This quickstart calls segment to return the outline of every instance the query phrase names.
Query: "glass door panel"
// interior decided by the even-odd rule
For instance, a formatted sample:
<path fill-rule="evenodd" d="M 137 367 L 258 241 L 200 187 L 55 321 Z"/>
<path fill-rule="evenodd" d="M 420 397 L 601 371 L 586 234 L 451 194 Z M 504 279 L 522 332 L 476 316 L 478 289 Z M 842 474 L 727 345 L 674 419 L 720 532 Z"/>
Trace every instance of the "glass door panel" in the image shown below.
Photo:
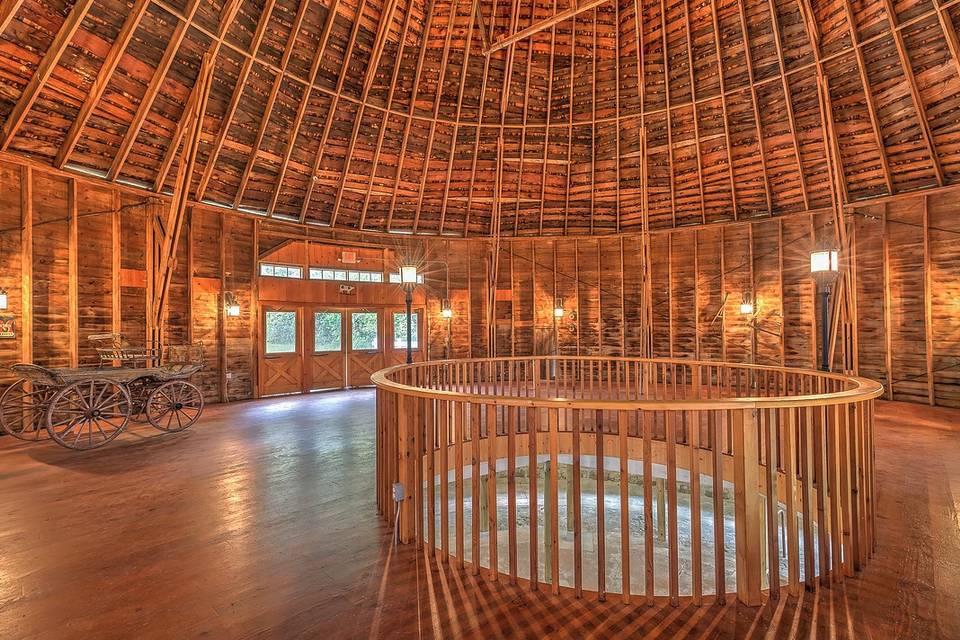
<path fill-rule="evenodd" d="M 303 359 L 301 349 L 300 309 L 293 307 L 276 307 L 266 306 L 263 311 L 261 321 L 263 341 L 262 348 L 263 356 L 260 363 L 260 395 L 271 395 L 301 392 L 303 387 Z"/>
<path fill-rule="evenodd" d="M 371 384 L 370 376 L 385 365 L 382 346 L 380 320 L 380 313 L 373 311 L 350 311 L 349 332 L 348 380 L 350 386 L 366 386 Z"/>

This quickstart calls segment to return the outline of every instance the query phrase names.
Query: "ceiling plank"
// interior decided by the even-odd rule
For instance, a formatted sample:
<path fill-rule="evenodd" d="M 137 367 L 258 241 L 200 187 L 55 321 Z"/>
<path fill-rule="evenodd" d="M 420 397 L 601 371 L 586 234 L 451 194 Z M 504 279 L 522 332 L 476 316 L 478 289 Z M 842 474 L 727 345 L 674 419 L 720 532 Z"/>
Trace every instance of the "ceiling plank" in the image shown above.
<path fill-rule="evenodd" d="M 793 107 L 792 95 L 786 71 L 786 60 L 783 51 L 779 17 L 777 13 L 775 0 L 768 0 L 768 5 L 771 21 L 771 25 L 774 35 L 774 41 L 778 57 L 782 87 L 787 112 L 791 138 L 793 147 L 804 206 L 808 211 L 811 207 L 808 191 L 806 185 L 806 178 L 802 160 L 797 132 L 796 120 Z"/>
<path fill-rule="evenodd" d="M 757 92 L 751 53 L 750 40 L 744 4 L 738 0 L 738 5 L 745 59 L 750 85 L 750 90 L 757 137 L 757 144 L 761 162 L 766 197 L 767 211 L 773 213 L 771 188 L 767 166 L 764 141 L 757 97 Z"/>
<path fill-rule="evenodd" d="M 344 51 L 344 59 L 338 77 L 334 98 L 326 119 L 319 147 L 312 166 L 308 183 L 299 214 L 299 222 L 304 222 L 312 200 L 313 191 L 317 185 L 319 170 L 321 165 L 332 124 L 335 119 L 344 83 L 346 79 L 350 61 L 354 49 L 363 11 L 365 0 L 360 0 L 355 18 L 351 30 L 347 46 Z M 363 107 L 361 102 L 357 108 L 362 111 Z"/>
<path fill-rule="evenodd" d="M 0 133 L 0 150 L 7 150 L 29 111 L 55 69 L 77 30 L 83 21 L 93 3 L 93 0 L 77 0 L 46 51 L 37 68 L 7 118 Z"/>
<path fill-rule="evenodd" d="M 359 230 L 364 230 L 367 210 L 372 192 L 389 118 L 389 111 L 385 110 L 379 127 L 375 149 L 371 165 L 371 171 L 363 201 L 360 217 L 357 226 Z M 400 69 L 406 47 L 406 41 L 413 11 L 412 3 L 409 0 L 400 34 L 399 47 L 390 81 L 386 105 L 389 110 L 393 102 Z M 426 11 L 432 13 L 433 0 L 428 0 Z M 425 46 L 425 37 L 421 42 L 421 49 Z"/>
<path fill-rule="evenodd" d="M 888 193 L 892 195 L 895 191 L 889 160 L 879 122 L 875 98 L 867 73 L 862 49 L 858 46 L 859 40 L 854 12 L 848 0 L 843 1 L 849 35 L 853 44 L 856 56 L 856 62 L 861 83 L 866 99 L 866 103 L 873 133 L 878 149 Z M 806 6 L 804 1 L 797 2 L 802 7 Z M 815 40 L 819 44 L 819 37 Z"/>
<path fill-rule="evenodd" d="M 420 216 L 422 211 L 423 199 L 427 177 L 429 173 L 429 164 L 432 154 L 436 130 L 436 121 L 439 111 L 448 64 L 449 49 L 454 29 L 453 25 L 458 14 L 458 0 L 453 0 L 447 26 L 447 32 L 437 86 L 433 109 L 433 115 L 434 121 L 430 123 L 427 144 L 425 150 L 416 208 L 412 225 L 413 234 L 418 232 Z M 451 144 L 451 154 L 455 143 L 455 139 Z"/>
<path fill-rule="evenodd" d="M 710 5 L 713 28 L 715 59 L 720 89 L 723 126 L 727 157 L 727 167 L 730 186 L 732 217 L 736 221 L 739 215 L 737 199 L 733 152 L 730 133 L 725 75 L 720 48 L 721 30 L 720 32 L 717 4 L 717 0 L 711 0 Z"/>
<path fill-rule="evenodd" d="M 331 213 L 329 225 L 333 227 L 336 223 L 353 153 L 363 118 L 365 105 L 379 66 L 382 53 L 393 19 L 397 4 L 396 0 L 388 0 L 381 14 L 380 22 L 366 70 L 361 96 L 361 105 L 357 110 L 346 154 L 344 160 L 344 164 Z"/>
<path fill-rule="evenodd" d="M 695 75 L 691 25 L 689 11 L 688 0 L 681 0 L 683 4 L 684 25 L 687 48 L 689 79 L 691 90 L 691 98 L 694 126 L 694 137 L 696 148 L 696 156 L 701 218 L 702 225 L 706 223 L 705 193 L 703 179 L 703 168 L 701 156 L 699 120 L 697 105 L 697 93 Z"/>
<path fill-rule="evenodd" d="M 178 22 L 168 42 L 163 55 L 152 76 L 150 83 L 140 101 L 136 112 L 116 152 L 107 176 L 110 181 L 116 180 L 135 142 L 140 131 L 150 112 L 154 100 L 159 92 L 162 85 L 199 6 L 201 0 L 189 0 L 186 11 L 186 20 Z"/>
<path fill-rule="evenodd" d="M 208 155 L 205 168 L 196 191 L 197 200 L 203 200 L 208 185 L 227 137 L 229 130 L 243 94 L 249 74 L 255 61 L 255 53 L 259 48 L 266 31 L 276 0 L 267 0 L 259 19 L 249 49 L 254 54 L 246 58 L 241 69 L 228 106 L 223 118 L 219 132 Z"/>
<path fill-rule="evenodd" d="M 895 9 L 891 0 L 883 0 L 888 24 L 893 35 L 901 66 L 908 84 L 919 124 L 936 177 L 938 186 L 944 186 L 944 173 L 937 153 L 933 135 L 928 119 L 925 106 L 921 97 L 909 54 L 904 43 L 902 31 L 896 28 L 897 22 Z"/>
<path fill-rule="evenodd" d="M 187 128 L 187 118 L 180 118 L 173 138 L 168 146 L 160 165 L 157 176 L 154 182 L 154 192 L 160 192 L 164 185 L 171 166 Z M 222 12 L 218 28 L 217 36 L 208 47 L 208 52 L 215 62 L 227 31 L 232 24 L 240 5 L 240 0 L 230 0 Z M 188 113 L 189 105 L 184 109 L 184 114 Z M 190 98 L 193 99 L 193 93 Z"/>
<path fill-rule="evenodd" d="M 326 15 L 326 20 L 318 42 L 311 65 L 309 74 L 310 84 L 306 85 L 305 94 L 300 102 L 294 122 L 286 142 L 285 149 L 278 174 L 267 210 L 268 217 L 272 217 L 275 210 L 300 128 L 302 124 L 312 95 L 315 88 L 313 81 L 317 76 L 323 57 L 323 53 L 333 26 L 339 5 L 339 0 L 333 0 L 332 4 Z"/>
<path fill-rule="evenodd" d="M 77 114 L 73 119 L 64 141 L 58 150 L 53 164 L 58 168 L 63 168 L 73 151 L 86 124 L 100 100 L 121 59 L 124 52 L 149 5 L 151 0 L 137 0 L 129 11 L 121 28 L 95 78 L 89 92 Z"/>
<path fill-rule="evenodd" d="M 276 72 L 266 104 L 258 126 L 256 135 L 236 192 L 233 203 L 234 210 L 240 206 L 248 182 L 259 153 L 281 85 L 307 10 L 311 0 L 300 0 L 297 12 L 281 59 L 280 70 Z"/>
<path fill-rule="evenodd" d="M 540 193 L 538 233 L 543 236 L 545 204 L 546 180 L 549 150 L 550 127 L 552 122 L 553 88 L 556 41 L 556 25 L 550 26 L 551 34 L 549 64 L 548 92 L 547 102 L 546 125 L 542 158 L 542 167 Z M 557 0 L 553 0 L 553 10 L 556 14 Z M 619 144 L 618 146 L 618 168 L 619 166 Z"/>
<path fill-rule="evenodd" d="M 23 0 L 2 0 L 0 3 L 0 33 L 4 32 L 12 20 L 23 3 Z"/>

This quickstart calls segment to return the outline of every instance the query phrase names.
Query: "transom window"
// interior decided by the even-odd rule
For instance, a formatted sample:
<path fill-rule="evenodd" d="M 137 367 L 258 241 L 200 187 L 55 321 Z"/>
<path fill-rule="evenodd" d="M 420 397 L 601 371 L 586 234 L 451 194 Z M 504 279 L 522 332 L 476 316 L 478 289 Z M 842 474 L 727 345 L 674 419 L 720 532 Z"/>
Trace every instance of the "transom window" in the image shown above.
<path fill-rule="evenodd" d="M 303 279 L 303 268 L 299 266 L 295 266 L 267 263 L 260 263 L 260 275 L 264 276 L 297 279 Z"/>
<path fill-rule="evenodd" d="M 384 281 L 382 272 L 377 271 L 347 270 L 328 267 L 309 267 L 309 279 L 318 280 L 370 283 L 381 283 Z"/>

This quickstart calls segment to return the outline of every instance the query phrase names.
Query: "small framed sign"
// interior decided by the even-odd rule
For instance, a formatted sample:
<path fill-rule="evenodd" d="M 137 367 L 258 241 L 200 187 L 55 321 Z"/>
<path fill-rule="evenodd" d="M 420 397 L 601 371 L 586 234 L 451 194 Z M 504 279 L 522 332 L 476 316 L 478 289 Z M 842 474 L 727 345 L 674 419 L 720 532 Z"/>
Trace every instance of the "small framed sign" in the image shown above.
<path fill-rule="evenodd" d="M 15 318 L 12 316 L 0 316 L 0 339 L 11 339 L 16 338 L 15 323 Z"/>

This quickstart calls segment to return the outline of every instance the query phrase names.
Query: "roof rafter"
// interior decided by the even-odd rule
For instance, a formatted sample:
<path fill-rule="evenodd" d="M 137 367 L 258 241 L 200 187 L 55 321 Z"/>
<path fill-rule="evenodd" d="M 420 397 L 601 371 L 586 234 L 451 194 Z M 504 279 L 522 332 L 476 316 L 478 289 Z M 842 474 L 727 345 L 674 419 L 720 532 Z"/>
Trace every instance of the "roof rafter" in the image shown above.
<path fill-rule="evenodd" d="M 520 31 L 500 39 L 493 43 L 485 53 L 489 54 L 507 47 L 555 25 L 570 19 L 582 13 L 593 9 L 610 0 L 585 0 L 581 3 L 574 0 L 571 7 L 549 18 L 539 21 Z"/>

